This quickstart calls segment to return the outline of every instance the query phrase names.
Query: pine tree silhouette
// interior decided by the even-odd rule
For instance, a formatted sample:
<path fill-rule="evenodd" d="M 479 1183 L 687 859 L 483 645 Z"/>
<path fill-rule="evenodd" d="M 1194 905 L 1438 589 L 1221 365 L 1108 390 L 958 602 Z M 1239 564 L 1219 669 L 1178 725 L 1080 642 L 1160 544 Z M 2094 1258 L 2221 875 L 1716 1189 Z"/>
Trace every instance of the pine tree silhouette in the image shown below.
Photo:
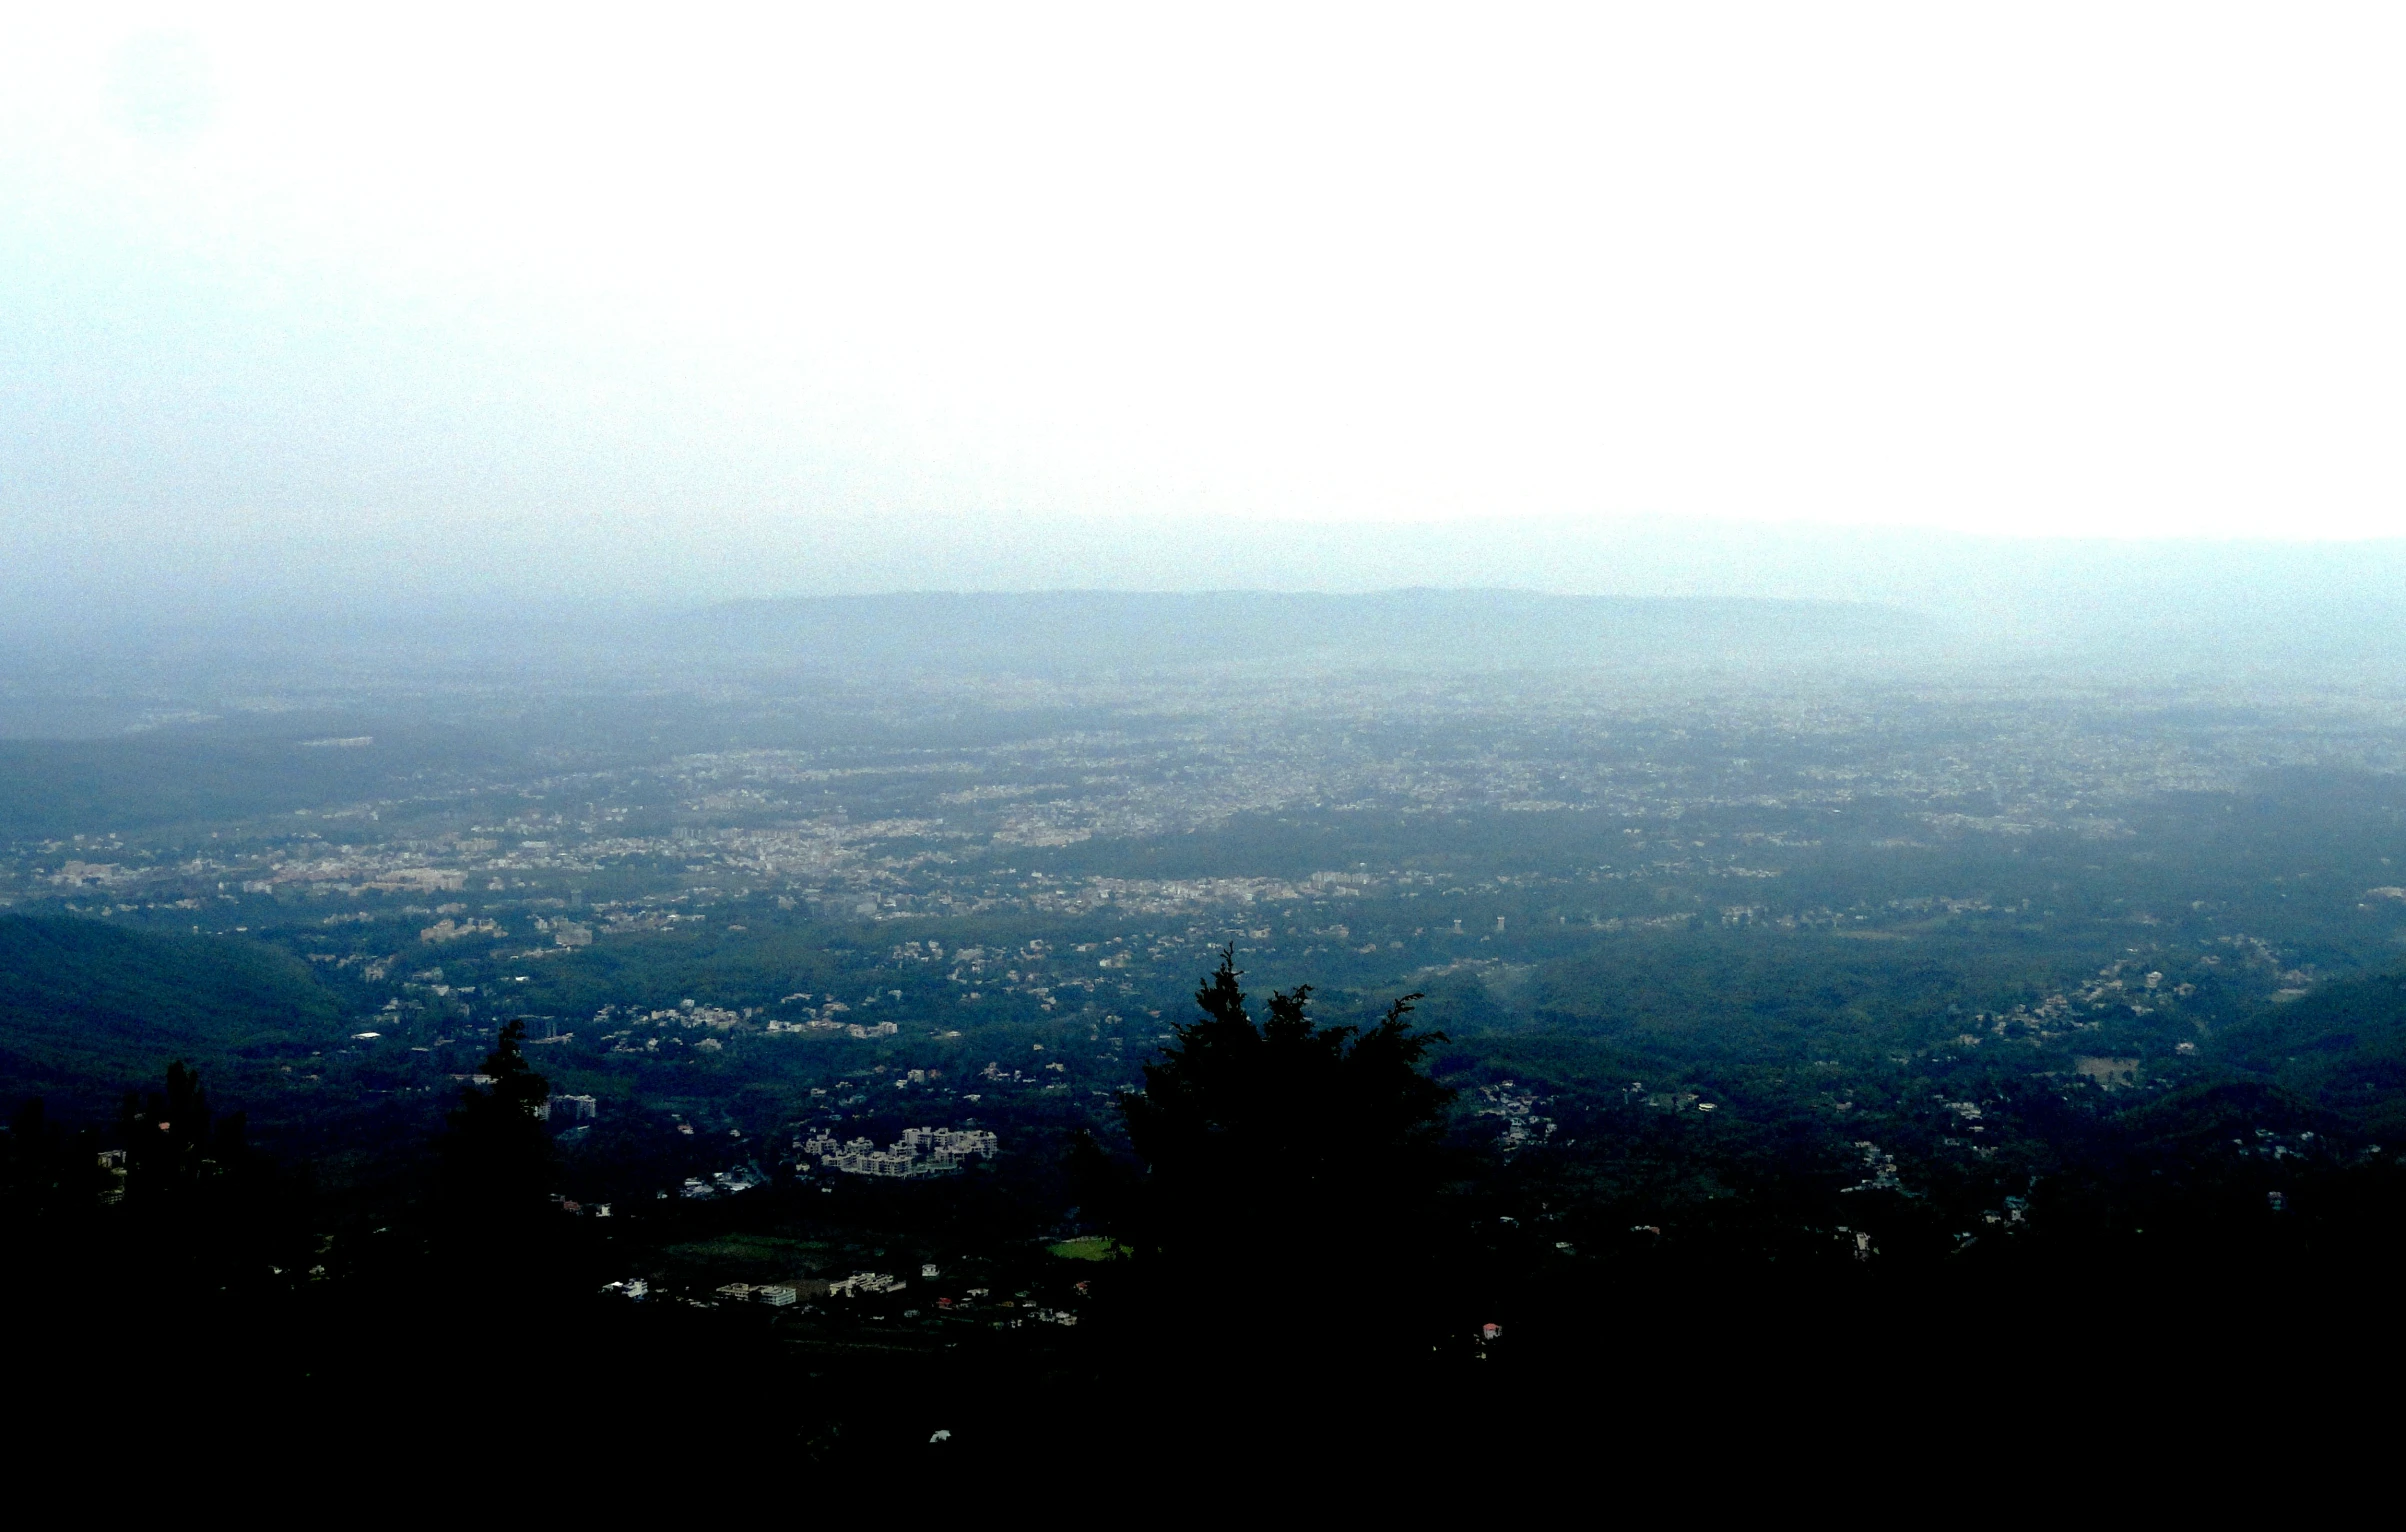
<path fill-rule="evenodd" d="M 481 1070 L 491 1084 L 463 1087 L 460 1106 L 449 1115 L 449 1129 L 442 1146 L 442 1203 L 451 1218 L 489 1235 L 519 1230 L 544 1210 L 556 1171 L 555 1154 L 539 1112 L 548 1099 L 549 1084 L 527 1061 L 520 1047 L 526 1033 L 522 1020 L 512 1020 L 503 1027 Z"/>
<path fill-rule="evenodd" d="M 136 1207 L 190 1202 L 212 1183 L 239 1168 L 247 1152 L 245 1123 L 242 1113 L 233 1113 L 221 1122 L 215 1119 L 198 1071 L 180 1060 L 169 1064 L 164 1090 L 125 1096 L 119 1123 L 128 1151 L 127 1200 Z"/>
<path fill-rule="evenodd" d="M 1308 1017 L 1309 986 L 1272 994 L 1260 1024 L 1250 1015 L 1231 946 L 1195 995 L 1202 1018 L 1175 1028 L 1175 1039 L 1145 1071 L 1145 1090 L 1122 1096 L 1121 1108 L 1145 1176 L 1100 1204 L 1121 1239 L 1139 1252 L 1131 1278 L 1158 1340 L 1205 1354 L 1240 1332 L 1279 1336 L 1282 1348 L 1317 1345 L 1353 1354 L 1407 1351 L 1437 1307 L 1428 1276 L 1440 1194 L 1451 1166 L 1441 1141 L 1452 1090 L 1428 1077 L 1421 1065 L 1444 1033 L 1416 1031 L 1408 1019 L 1417 994 L 1395 1000 L 1374 1027 L 1316 1026 Z"/>

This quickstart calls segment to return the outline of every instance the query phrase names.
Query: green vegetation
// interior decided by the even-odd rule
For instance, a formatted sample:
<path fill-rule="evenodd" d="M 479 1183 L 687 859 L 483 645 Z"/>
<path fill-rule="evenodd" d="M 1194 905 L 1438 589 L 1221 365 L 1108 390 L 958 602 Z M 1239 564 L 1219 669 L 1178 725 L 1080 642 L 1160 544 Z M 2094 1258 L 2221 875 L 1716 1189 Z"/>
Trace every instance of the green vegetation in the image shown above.
<path fill-rule="evenodd" d="M 156 1077 L 175 1059 L 189 1060 L 215 1073 L 242 1073 L 328 1047 L 345 1034 L 336 1001 L 291 954 L 260 943 L 136 930 L 94 921 L 0 914 L 0 1077 L 17 1098 L 46 1094 L 90 1111 L 137 1080 Z"/>
<path fill-rule="evenodd" d="M 331 719 L 109 741 L 111 792 L 62 807 L 0 865 L 0 1037 L 20 1303 L 195 1316 L 197 1331 L 326 1337 L 259 1365 L 281 1377 L 335 1377 L 339 1356 L 456 1355 L 498 1289 L 521 1301 L 529 1355 L 629 1360 L 610 1388 L 669 1398 L 720 1388 L 809 1440 L 925 1447 L 930 1400 L 1136 1398 L 1127 1420 L 1177 1419 L 1200 1377 L 1336 1375 L 1512 1393 L 1539 1363 L 1593 1378 L 1763 1376 L 1789 1334 L 1961 1334 L 2010 1353 L 2053 1324 L 2170 1336 L 2217 1300 L 2252 1312 L 2386 1262 L 2406 1135 L 2406 792 L 2379 727 L 2012 697 L 1627 695 L 1574 679 L 1437 687 L 1376 677 L 1299 683 L 1294 694 L 980 692 L 829 683 L 631 702 L 495 695 L 450 746 L 319 749 L 300 739 L 388 730 Z M 150 790 L 184 752 L 202 801 Z"/>

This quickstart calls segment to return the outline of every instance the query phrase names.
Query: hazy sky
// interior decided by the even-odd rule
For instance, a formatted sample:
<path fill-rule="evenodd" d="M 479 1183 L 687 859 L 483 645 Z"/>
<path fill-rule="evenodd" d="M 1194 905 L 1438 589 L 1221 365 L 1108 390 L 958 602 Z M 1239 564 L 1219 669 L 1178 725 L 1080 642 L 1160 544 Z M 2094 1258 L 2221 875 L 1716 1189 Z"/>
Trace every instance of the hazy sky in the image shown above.
<path fill-rule="evenodd" d="M 245 563 L 483 582 L 499 567 L 587 560 L 639 585 L 693 559 L 712 589 L 779 588 L 832 539 L 943 547 L 1054 517 L 1144 529 L 1218 516 L 1345 522 L 1698 518 L 1929 527 L 1998 534 L 2349 538 L 2406 532 L 2405 14 L 2388 7 L 2068 6 L 1043 7 L 17 7 L 0 26 L 0 505 L 24 580 L 223 578 Z"/>

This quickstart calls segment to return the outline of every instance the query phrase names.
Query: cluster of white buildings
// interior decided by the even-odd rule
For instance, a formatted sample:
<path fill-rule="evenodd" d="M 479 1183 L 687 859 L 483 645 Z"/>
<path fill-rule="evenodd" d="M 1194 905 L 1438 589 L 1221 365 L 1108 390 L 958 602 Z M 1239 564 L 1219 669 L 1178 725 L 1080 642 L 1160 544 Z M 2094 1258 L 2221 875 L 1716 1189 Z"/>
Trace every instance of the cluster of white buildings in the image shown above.
<path fill-rule="evenodd" d="M 736 1195 L 764 1184 L 767 1180 L 753 1168 L 748 1166 L 733 1170 L 714 1172 L 708 1180 L 698 1177 L 687 1177 L 678 1192 L 682 1198 L 704 1200 L 723 1195 Z"/>
<path fill-rule="evenodd" d="M 893 1022 L 867 1023 L 846 1023 L 823 1016 L 805 1021 L 791 1022 L 772 1020 L 766 1024 L 768 1033 L 817 1034 L 840 1034 L 862 1040 L 898 1035 L 899 1025 Z"/>
<path fill-rule="evenodd" d="M 822 1131 L 803 1142 L 803 1153 L 817 1156 L 822 1166 L 852 1174 L 904 1177 L 946 1173 L 960 1169 L 972 1157 L 991 1159 L 999 1148 L 995 1133 L 979 1129 L 906 1128 L 899 1141 L 881 1150 L 867 1136 L 839 1142 L 831 1132 Z"/>
<path fill-rule="evenodd" d="M 1504 1130 L 1498 1141 L 1500 1149 L 1509 1152 L 1552 1137 L 1555 1130 L 1555 1120 L 1538 1114 L 1544 1099 L 1533 1092 L 1514 1093 L 1515 1081 L 1505 1080 L 1500 1086 L 1481 1086 L 1478 1093 L 1488 1104 L 1479 1109 L 1477 1115 L 1502 1118 Z"/>
<path fill-rule="evenodd" d="M 1919 1197 L 1919 1193 L 1912 1192 L 1903 1185 L 1893 1154 L 1882 1151 L 1872 1141 L 1854 1141 L 1853 1147 L 1861 1152 L 1863 1165 L 1867 1173 L 1863 1180 L 1854 1185 L 1840 1188 L 1841 1193 L 1872 1191 L 1893 1191 L 1909 1197 Z"/>
<path fill-rule="evenodd" d="M 752 1008 L 736 1010 L 709 1004 L 700 1004 L 690 998 L 682 1000 L 676 1008 L 654 1009 L 647 1014 L 635 1007 L 628 1007 L 620 1018 L 627 1023 L 660 1026 L 675 1025 L 687 1028 L 707 1028 L 720 1032 L 732 1031 L 756 1014 Z M 597 1023 L 608 1021 L 613 1008 L 606 1007 L 594 1017 Z"/>

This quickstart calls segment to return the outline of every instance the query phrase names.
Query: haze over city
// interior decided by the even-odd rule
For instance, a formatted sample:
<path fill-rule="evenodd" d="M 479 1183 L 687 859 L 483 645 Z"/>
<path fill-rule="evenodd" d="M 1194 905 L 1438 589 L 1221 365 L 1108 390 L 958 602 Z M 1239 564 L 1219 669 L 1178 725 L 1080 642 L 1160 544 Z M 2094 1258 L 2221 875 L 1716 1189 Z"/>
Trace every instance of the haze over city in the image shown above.
<path fill-rule="evenodd" d="M 15 544 L 5 588 L 20 614 L 120 594 L 192 609 L 344 583 L 413 601 L 467 593 L 667 601 L 881 589 L 1496 584 L 1588 590 L 1877 595 L 1881 569 L 1984 562 L 1981 544 L 1809 535 L 1823 526 L 2048 539 L 2363 540 L 2400 534 L 2401 214 L 2385 196 L 2406 130 L 2389 78 L 2396 19 L 2347 8 L 2273 23 L 2242 10 L 2039 6 L 1987 18 L 1869 5 L 1800 13 L 1741 5 L 1662 16 L 1531 8 L 1482 21 L 1419 7 L 1138 16 L 1108 10 L 724 11 L 706 21 L 606 10 L 567 27 L 549 13 L 142 7 L 13 17 L 0 54 L 0 503 Z"/>
<path fill-rule="evenodd" d="M 2367 1414 L 2406 1233 L 2406 457 L 2399 454 L 2405 22 L 2384 10 L 2142 6 L 323 8 L 146 6 L 0 17 L 0 1297 L 33 1430 L 141 1463 L 412 1464 L 721 1489 L 757 1471 L 810 1511 L 845 1487 L 1164 1499 L 1203 1479 L 1261 1497 L 1310 1477 L 1503 1488 L 1535 1463 L 1710 1505 L 1734 1465 L 2194 1481 L 2198 1420 L 2238 1420 L 2254 1464 L 2325 1463 L 2260 1433 Z"/>

